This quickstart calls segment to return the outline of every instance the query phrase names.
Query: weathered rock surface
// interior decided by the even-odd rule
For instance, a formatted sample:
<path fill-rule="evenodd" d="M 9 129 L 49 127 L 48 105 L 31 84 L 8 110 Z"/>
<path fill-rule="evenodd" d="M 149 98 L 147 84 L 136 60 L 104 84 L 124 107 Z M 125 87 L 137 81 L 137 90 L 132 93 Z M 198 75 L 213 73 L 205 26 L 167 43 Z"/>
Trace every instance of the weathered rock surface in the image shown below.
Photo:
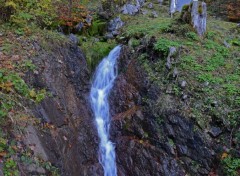
<path fill-rule="evenodd" d="M 207 7 L 205 2 L 203 2 L 193 1 L 191 13 L 192 24 L 193 26 L 196 30 L 199 36 L 203 36 L 204 35 L 206 31 L 207 21 Z"/>
<path fill-rule="evenodd" d="M 194 123 L 176 112 L 174 107 L 174 103 L 159 112 L 154 108 L 159 99 L 165 95 L 155 86 L 149 83 L 148 79 L 143 70 L 135 58 L 138 58 L 137 53 L 134 57 L 127 48 L 123 48 L 122 52 L 122 56 L 119 61 L 120 74 L 117 79 L 110 98 L 112 119 L 111 133 L 112 139 L 116 144 L 116 150 L 118 173 L 120 176 L 143 175 L 154 175 L 158 176 L 167 175 L 207 175 L 212 170 L 215 157 L 210 141 L 198 131 L 194 130 Z M 152 103 L 151 106 L 143 100 L 143 97 Z M 150 52 L 150 48 L 145 49 Z M 159 117 L 162 120 L 159 122 Z"/>
<path fill-rule="evenodd" d="M 41 119 L 43 124 L 47 123 L 52 125 L 53 128 L 42 130 L 35 129 L 44 152 L 44 156 L 55 165 L 60 168 L 61 174 L 65 176 L 70 175 L 102 175 L 102 168 L 98 161 L 98 139 L 92 115 L 90 109 L 88 99 L 90 77 L 87 67 L 85 58 L 81 50 L 74 44 L 64 43 L 66 44 L 61 44 L 48 41 L 49 46 L 47 51 L 41 48 L 38 55 L 34 60 L 34 64 L 39 68 L 38 73 L 28 77 L 27 82 L 36 88 L 47 88 L 47 91 L 53 95 L 47 98 L 34 109 L 35 116 Z"/>
<path fill-rule="evenodd" d="M 133 1 L 130 1 L 125 4 L 121 9 L 121 13 L 125 14 L 134 15 L 139 12 L 145 1 L 146 0 L 137 0 Z"/>
<path fill-rule="evenodd" d="M 111 37 L 106 37 L 108 38 L 112 38 L 112 37 L 117 35 L 121 32 L 118 31 L 123 27 L 124 23 L 121 19 L 120 17 L 121 16 L 117 17 L 111 20 L 108 25 L 108 34 L 107 32 L 106 36 L 113 36 Z"/>

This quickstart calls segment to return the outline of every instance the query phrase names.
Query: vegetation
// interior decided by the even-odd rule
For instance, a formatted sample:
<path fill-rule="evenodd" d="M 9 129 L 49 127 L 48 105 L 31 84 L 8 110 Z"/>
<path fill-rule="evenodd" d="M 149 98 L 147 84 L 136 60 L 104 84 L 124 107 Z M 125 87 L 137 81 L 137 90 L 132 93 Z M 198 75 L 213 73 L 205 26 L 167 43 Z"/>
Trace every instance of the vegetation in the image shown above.
<path fill-rule="evenodd" d="M 56 32 L 59 27 L 67 34 L 76 32 L 79 44 L 86 56 L 89 69 L 93 71 L 101 59 L 106 56 L 113 47 L 120 41 L 128 44 L 133 53 L 143 46 L 150 45 L 143 53 L 139 53 L 138 61 L 147 74 L 151 83 L 155 85 L 161 90 L 162 94 L 157 101 L 151 104 L 154 110 L 159 124 L 163 122 L 162 112 L 174 109 L 188 118 L 196 122 L 196 127 L 202 130 L 210 128 L 213 123 L 224 129 L 227 133 L 218 139 L 220 143 L 234 151 L 240 148 L 239 122 L 240 92 L 239 88 L 240 82 L 240 46 L 239 29 L 236 24 L 219 20 L 209 16 L 208 21 L 208 32 L 204 38 L 200 38 L 194 31 L 192 27 L 180 21 L 179 17 L 185 16 L 185 20 L 189 21 L 191 17 L 185 12 L 189 10 L 189 5 L 183 6 L 183 12 L 175 15 L 174 19 L 170 18 L 167 12 L 168 8 L 164 6 L 159 10 L 159 18 L 152 18 L 148 15 L 129 16 L 120 14 L 122 20 L 127 22 L 120 35 L 115 39 L 108 39 L 104 38 L 107 26 L 106 20 L 100 19 L 90 10 L 95 4 L 87 8 L 89 1 L 65 0 L 0 0 L 0 51 L 0 158 L 3 162 L 3 171 L 6 176 L 20 175 L 19 164 L 35 164 L 47 170 L 50 175 L 58 175 L 58 169 L 50 163 L 33 156 L 31 148 L 20 150 L 17 145 L 20 140 L 12 134 L 22 134 L 26 125 L 26 121 L 36 124 L 40 123 L 27 112 L 28 105 L 41 103 L 48 95 L 47 90 L 29 86 L 24 80 L 27 73 L 34 74 L 38 69 L 31 59 L 40 53 L 30 47 L 37 43 L 39 47 L 47 52 L 52 52 L 51 39 L 62 47 L 67 38 Z M 222 157 L 222 165 L 226 175 L 237 175 L 240 168 L 238 154 L 226 152 L 226 157 Z M 236 4 L 230 3 L 222 8 L 227 9 L 225 16 L 232 21 L 239 21 L 239 0 Z M 127 1 L 122 0 L 114 1 L 102 0 L 103 8 L 113 15 L 116 4 L 121 5 Z M 175 47 L 177 51 L 172 57 L 172 65 L 171 69 L 166 69 L 166 57 L 168 56 L 170 47 Z M 210 9 L 219 2 L 209 0 Z M 186 87 L 179 86 L 179 82 L 184 81 L 188 82 Z M 168 143 L 174 147 L 174 142 L 171 138 Z M 148 99 L 144 96 L 144 102 L 149 103 Z M 182 97 L 187 94 L 187 100 Z M 148 138 L 148 132 L 143 135 Z M 212 14 L 218 9 L 213 9 Z M 174 103 L 170 102 L 173 98 Z M 225 140 L 231 138 L 231 141 Z"/>

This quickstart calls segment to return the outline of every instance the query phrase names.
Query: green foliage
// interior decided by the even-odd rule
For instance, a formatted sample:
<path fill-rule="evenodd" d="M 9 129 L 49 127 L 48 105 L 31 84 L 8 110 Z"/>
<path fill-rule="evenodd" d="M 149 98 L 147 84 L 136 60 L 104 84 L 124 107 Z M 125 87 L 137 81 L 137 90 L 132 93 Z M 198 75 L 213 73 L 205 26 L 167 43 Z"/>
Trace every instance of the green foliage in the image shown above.
<path fill-rule="evenodd" d="M 96 21 L 93 21 L 92 25 L 88 30 L 88 34 L 89 32 L 90 36 L 98 35 L 102 35 L 106 32 L 107 24 L 108 23 L 98 20 L 94 20 Z"/>
<path fill-rule="evenodd" d="M 4 174 L 4 176 L 19 176 L 19 172 L 17 167 L 17 163 L 12 159 L 8 159 L 4 164 L 3 170 Z"/>
<path fill-rule="evenodd" d="M 186 35 L 186 37 L 192 40 L 198 41 L 197 40 L 199 39 L 198 35 L 194 32 L 188 32 L 184 35 Z"/>
<path fill-rule="evenodd" d="M 33 23 L 36 24 L 41 27 L 53 27 L 53 24 L 55 20 L 56 22 L 57 13 L 56 9 L 54 6 L 54 0 L 8 0 L 6 1 L 1 3 L 0 8 L 2 9 L 11 7 L 12 10 L 9 13 L 9 18 L 5 20 L 8 21 L 14 25 L 18 27 L 24 27 L 29 24 Z"/>
<path fill-rule="evenodd" d="M 240 158 L 234 158 L 230 156 L 227 157 L 222 160 L 223 167 L 224 165 L 224 170 L 225 174 L 227 174 L 229 176 L 237 176 L 239 174 L 240 164 Z"/>
<path fill-rule="evenodd" d="M 164 56 L 168 56 L 167 55 L 169 51 L 169 48 L 172 47 L 177 47 L 181 45 L 177 42 L 170 40 L 162 38 L 160 39 L 155 43 L 154 48 L 157 52 L 158 51 L 162 52 Z"/>
<path fill-rule="evenodd" d="M 82 42 L 81 45 L 82 43 L 81 47 L 86 55 L 87 61 L 88 66 L 90 70 L 96 69 L 95 68 L 99 62 L 101 60 L 106 56 L 109 54 L 109 53 L 114 47 L 116 45 L 114 41 L 112 43 L 111 41 L 107 42 L 99 42 L 93 41 L 96 39 L 94 38 L 89 38 L 87 42 Z M 90 48 L 92 49 L 89 49 Z"/>

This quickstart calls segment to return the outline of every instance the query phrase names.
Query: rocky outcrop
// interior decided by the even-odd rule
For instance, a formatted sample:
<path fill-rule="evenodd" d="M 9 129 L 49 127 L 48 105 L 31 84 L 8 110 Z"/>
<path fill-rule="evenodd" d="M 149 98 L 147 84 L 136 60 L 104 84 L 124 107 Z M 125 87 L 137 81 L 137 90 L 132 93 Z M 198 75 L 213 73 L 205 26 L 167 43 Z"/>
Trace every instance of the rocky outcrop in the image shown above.
<path fill-rule="evenodd" d="M 143 5 L 145 1 L 146 0 L 137 0 L 133 1 L 130 1 L 123 6 L 121 10 L 122 13 L 125 14 L 134 15 L 140 11 L 140 9 Z"/>
<path fill-rule="evenodd" d="M 187 23 L 191 24 L 194 28 L 198 34 L 199 36 L 203 36 L 206 32 L 207 24 L 207 10 L 206 3 L 204 2 L 194 1 L 189 5 L 187 5 L 183 7 L 181 14 L 181 19 Z"/>
<path fill-rule="evenodd" d="M 102 168 L 98 161 L 98 139 L 88 100 L 90 76 L 87 67 L 85 58 L 81 50 L 74 44 L 66 41 L 61 44 L 53 41 L 47 41 L 48 46 L 48 50 L 44 49 L 37 41 L 34 46 L 39 49 L 38 56 L 33 59 L 35 65 L 39 68 L 34 75 L 30 74 L 27 78 L 27 82 L 37 89 L 40 88 L 46 88 L 51 95 L 34 108 L 33 112 L 37 118 L 41 119 L 42 122 L 42 126 L 47 126 L 51 128 L 40 129 L 35 128 L 36 133 L 43 149 L 45 157 L 55 165 L 60 168 L 61 174 L 65 176 L 70 175 L 102 175 Z"/>
<path fill-rule="evenodd" d="M 199 36 L 203 36 L 204 35 L 206 31 L 207 19 L 207 10 L 206 3 L 204 2 L 193 1 L 192 5 L 191 16 L 192 21 L 191 21 L 193 26 L 196 30 Z"/>
<path fill-rule="evenodd" d="M 214 166 L 213 162 L 216 156 L 214 150 L 212 150 L 211 142 L 200 131 L 196 129 L 193 122 L 176 112 L 177 104 L 172 96 L 164 94 L 157 86 L 151 84 L 136 58 L 143 52 L 149 52 L 155 55 L 152 51 L 151 47 L 147 46 L 146 48 L 140 47 L 134 55 L 125 47 L 122 52 L 122 56 L 119 61 L 120 74 L 117 79 L 110 99 L 112 119 L 111 133 L 112 139 L 116 144 L 116 150 L 118 173 L 120 176 L 143 175 L 169 176 L 174 175 L 208 175 Z"/>
<path fill-rule="evenodd" d="M 120 34 L 120 31 L 119 30 L 123 27 L 124 23 L 121 19 L 120 17 L 121 16 L 117 17 L 111 20 L 108 25 L 108 31 L 106 35 L 107 36 L 109 36 L 106 38 L 114 38 L 112 37 L 116 36 Z"/>

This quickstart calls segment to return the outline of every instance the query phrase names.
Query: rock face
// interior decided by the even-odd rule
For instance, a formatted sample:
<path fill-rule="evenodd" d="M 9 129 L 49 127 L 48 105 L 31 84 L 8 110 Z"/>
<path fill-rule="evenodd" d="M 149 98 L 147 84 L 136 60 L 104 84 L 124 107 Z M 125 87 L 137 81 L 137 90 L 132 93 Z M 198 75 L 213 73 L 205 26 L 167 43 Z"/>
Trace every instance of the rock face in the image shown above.
<path fill-rule="evenodd" d="M 50 124 L 52 128 L 44 130 L 40 130 L 36 129 L 38 137 L 39 138 L 47 158 L 58 167 L 60 168 L 61 174 L 65 176 L 76 175 L 102 175 L 102 168 L 98 161 L 98 139 L 88 100 L 89 88 L 89 82 L 90 78 L 86 63 L 85 57 L 77 45 L 68 43 L 60 44 L 49 41 L 49 45 L 48 49 L 52 52 L 47 51 L 39 46 L 39 55 L 34 60 L 35 65 L 39 68 L 38 72 L 33 76 L 27 78 L 27 82 L 37 88 L 46 88 L 53 95 L 46 99 L 36 107 L 33 110 L 36 117 L 41 118 L 43 124 Z"/>
<path fill-rule="evenodd" d="M 192 24 L 193 26 L 196 30 L 199 36 L 203 36 L 204 35 L 206 31 L 207 19 L 207 10 L 206 3 L 204 2 L 193 1 L 191 13 Z"/>
<path fill-rule="evenodd" d="M 110 98 L 112 120 L 111 133 L 112 139 L 116 144 L 116 151 L 118 172 L 118 176 L 146 175 L 166 176 L 179 175 L 207 175 L 213 167 L 213 161 L 215 158 L 214 152 L 211 148 L 210 142 L 196 130 L 194 128 L 194 124 L 176 112 L 174 106 L 174 101 L 169 96 L 169 102 L 161 102 L 162 97 L 166 96 L 155 86 L 149 83 L 149 81 L 143 70 L 135 58 L 138 58 L 138 54 L 133 55 L 127 48 L 123 48 L 121 57 L 119 61 L 119 68 L 120 73 L 117 79 Z M 167 103 L 166 107 L 159 111 L 154 108 L 157 103 L 163 107 Z M 151 48 L 147 47 L 139 50 L 143 50 L 151 52 Z M 152 103 L 146 103 L 145 98 Z"/>

